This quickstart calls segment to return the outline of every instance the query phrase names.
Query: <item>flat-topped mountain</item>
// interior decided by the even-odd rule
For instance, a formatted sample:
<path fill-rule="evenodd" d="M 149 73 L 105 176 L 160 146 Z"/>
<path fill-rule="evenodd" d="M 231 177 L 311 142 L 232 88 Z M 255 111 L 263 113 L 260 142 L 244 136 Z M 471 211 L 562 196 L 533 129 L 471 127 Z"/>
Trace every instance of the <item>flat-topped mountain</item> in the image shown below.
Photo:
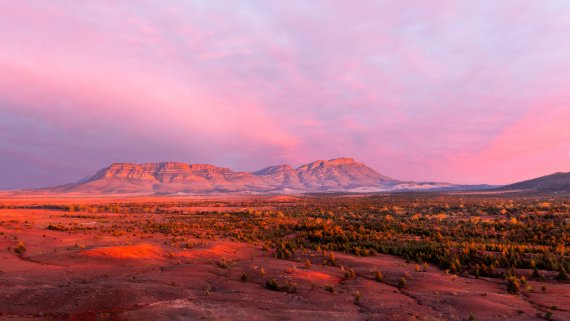
<path fill-rule="evenodd" d="M 319 160 L 294 168 L 287 164 L 267 167 L 254 172 L 237 172 L 230 169 L 207 164 L 190 164 L 175 162 L 145 163 L 141 164 L 127 163 L 115 163 L 99 171 L 94 175 L 77 183 L 43 189 L 41 191 L 56 192 L 97 193 L 111 194 L 120 193 L 154 194 L 159 193 L 221 193 L 236 192 L 269 193 L 340 191 L 374 192 L 399 189 L 410 190 L 438 188 L 454 186 L 450 184 L 403 182 L 383 175 L 366 165 L 351 158 L 339 158 L 328 160 Z"/>

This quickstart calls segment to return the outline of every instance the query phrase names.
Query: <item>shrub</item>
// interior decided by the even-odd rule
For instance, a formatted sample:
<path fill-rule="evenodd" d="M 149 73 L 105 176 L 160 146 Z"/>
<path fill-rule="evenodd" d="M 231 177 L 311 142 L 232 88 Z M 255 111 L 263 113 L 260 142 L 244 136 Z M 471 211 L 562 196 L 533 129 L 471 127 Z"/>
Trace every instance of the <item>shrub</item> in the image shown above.
<path fill-rule="evenodd" d="M 344 278 L 347 279 L 352 279 L 356 277 L 356 274 L 354 270 L 350 269 L 344 271 Z"/>
<path fill-rule="evenodd" d="M 276 257 L 280 259 L 286 259 L 291 258 L 294 253 L 294 251 L 293 247 L 290 243 L 283 241 L 279 243 L 276 249 Z"/>
<path fill-rule="evenodd" d="M 515 277 L 509 277 L 507 280 L 507 289 L 508 293 L 512 294 L 516 294 L 520 292 L 520 287 L 518 279 Z"/>
<path fill-rule="evenodd" d="M 296 290 L 296 284 L 292 283 L 287 280 L 282 284 L 279 284 L 276 280 L 272 278 L 266 282 L 265 287 L 270 290 L 277 291 L 291 292 L 295 292 Z"/>
<path fill-rule="evenodd" d="M 336 266 L 336 260 L 333 252 L 331 251 L 328 257 L 327 262 L 329 265 Z"/>
<path fill-rule="evenodd" d="M 26 250 L 26 248 L 23 242 L 18 242 L 20 243 L 14 248 L 14 252 L 18 255 L 22 255 Z"/>
<path fill-rule="evenodd" d="M 551 312 L 550 310 L 546 312 L 545 315 L 546 319 L 548 320 L 552 320 L 552 314 L 553 316 L 552 310 Z"/>
<path fill-rule="evenodd" d="M 557 277 L 557 280 L 562 281 L 564 281 L 568 279 L 567 273 L 564 267 L 560 267 L 559 274 Z"/>
<path fill-rule="evenodd" d="M 259 269 L 259 273 L 262 277 L 263 276 L 266 274 L 264 267 L 262 267 Z"/>
<path fill-rule="evenodd" d="M 376 270 L 375 273 L 375 281 L 380 282 L 382 282 L 384 279 L 384 277 L 382 273 L 380 272 L 382 271 Z"/>
<path fill-rule="evenodd" d="M 271 279 L 266 282 L 265 287 L 270 290 L 277 291 L 279 291 L 279 286 L 276 280 L 275 279 Z"/>
<path fill-rule="evenodd" d="M 220 268 L 225 269 L 229 268 L 229 264 L 227 260 L 225 259 L 227 258 L 223 258 L 221 259 L 217 261 L 216 260 L 216 265 Z"/>
<path fill-rule="evenodd" d="M 65 231 L 68 229 L 62 225 L 55 225 L 49 224 L 47 228 L 48 230 L 61 231 Z"/>
<path fill-rule="evenodd" d="M 398 281 L 398 288 L 402 289 L 406 287 L 407 283 L 407 281 L 405 277 L 401 277 Z"/>

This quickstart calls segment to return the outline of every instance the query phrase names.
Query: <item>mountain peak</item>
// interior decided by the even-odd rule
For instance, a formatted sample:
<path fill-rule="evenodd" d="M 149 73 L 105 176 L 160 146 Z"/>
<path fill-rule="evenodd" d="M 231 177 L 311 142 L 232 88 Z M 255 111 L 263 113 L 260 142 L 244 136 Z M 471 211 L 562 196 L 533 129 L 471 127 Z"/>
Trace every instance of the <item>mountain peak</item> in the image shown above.
<path fill-rule="evenodd" d="M 367 167 L 367 166 L 354 160 L 353 158 L 344 157 L 340 158 L 336 158 L 328 160 L 318 160 L 302 165 L 296 169 L 300 170 L 313 169 L 321 167 L 342 166 L 342 165 L 357 166 Z"/>
<path fill-rule="evenodd" d="M 330 159 L 328 162 L 330 165 L 334 165 L 353 164 L 359 164 L 353 158 L 343 157 L 341 158 Z"/>

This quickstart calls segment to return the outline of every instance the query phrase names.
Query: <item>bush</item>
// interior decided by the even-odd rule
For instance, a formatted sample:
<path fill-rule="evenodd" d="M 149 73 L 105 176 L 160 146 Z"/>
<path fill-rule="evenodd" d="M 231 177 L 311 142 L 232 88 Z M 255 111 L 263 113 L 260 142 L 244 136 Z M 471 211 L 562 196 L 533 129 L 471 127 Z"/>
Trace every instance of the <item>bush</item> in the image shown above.
<path fill-rule="evenodd" d="M 347 279 L 352 279 L 356 277 L 356 274 L 354 270 L 350 269 L 344 271 L 344 278 Z"/>
<path fill-rule="evenodd" d="M 26 250 L 26 248 L 23 242 L 19 242 L 19 243 L 14 250 L 14 252 L 18 255 L 22 255 Z"/>
<path fill-rule="evenodd" d="M 275 279 L 271 279 L 266 282 L 265 287 L 270 290 L 277 291 L 279 291 L 279 286 L 276 280 Z"/>
<path fill-rule="evenodd" d="M 382 273 L 380 272 L 382 271 L 376 270 L 375 273 L 375 281 L 380 282 L 382 282 L 384 279 L 384 277 Z"/>
<path fill-rule="evenodd" d="M 333 252 L 331 251 L 328 257 L 327 262 L 329 265 L 336 266 L 336 260 Z"/>
<path fill-rule="evenodd" d="M 552 320 L 552 314 L 553 316 L 552 310 L 551 312 L 550 310 L 545 313 L 546 320 Z"/>
<path fill-rule="evenodd" d="M 559 275 L 557 276 L 557 280 L 562 281 L 564 281 L 568 279 L 567 273 L 564 267 L 561 267 L 559 271 Z"/>
<path fill-rule="evenodd" d="M 279 284 L 276 280 L 272 278 L 266 282 L 265 287 L 270 290 L 276 291 L 291 292 L 295 292 L 296 290 L 296 284 L 292 283 L 291 284 L 288 280 L 283 283 L 284 284 Z"/>
<path fill-rule="evenodd" d="M 65 231 L 68 229 L 62 225 L 55 225 L 49 224 L 47 228 L 48 230 L 61 231 Z"/>
<path fill-rule="evenodd" d="M 507 280 L 507 289 L 508 293 L 512 294 L 516 294 L 520 292 L 520 285 L 518 279 L 515 277 L 509 277 Z"/>
<path fill-rule="evenodd" d="M 288 242 L 282 241 L 277 245 L 276 252 L 276 257 L 280 259 L 286 259 L 291 258 L 294 253 L 294 248 L 292 244 Z"/>
<path fill-rule="evenodd" d="M 264 267 L 261 267 L 259 270 L 259 272 L 260 276 L 261 276 L 263 277 L 266 273 Z"/>
<path fill-rule="evenodd" d="M 405 288 L 407 284 L 407 281 L 405 277 L 401 277 L 398 281 L 398 288 L 401 289 Z"/>

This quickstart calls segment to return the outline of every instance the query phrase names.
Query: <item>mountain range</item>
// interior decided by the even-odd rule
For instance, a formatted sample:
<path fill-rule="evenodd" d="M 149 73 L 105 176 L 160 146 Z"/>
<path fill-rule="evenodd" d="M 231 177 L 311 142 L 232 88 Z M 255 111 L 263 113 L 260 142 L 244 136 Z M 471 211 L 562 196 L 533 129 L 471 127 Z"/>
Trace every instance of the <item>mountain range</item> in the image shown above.
<path fill-rule="evenodd" d="M 460 186 L 446 183 L 401 181 L 381 174 L 370 167 L 351 158 L 337 158 L 329 160 L 318 160 L 295 168 L 289 165 L 270 166 L 254 172 L 237 172 L 227 168 L 206 164 L 190 164 L 175 162 L 145 163 L 141 164 L 129 163 L 115 163 L 99 171 L 90 177 L 75 183 L 41 189 L 40 191 L 55 193 L 124 194 L 178 194 L 227 193 L 291 193 L 314 192 L 371 192 L 416 190 L 451 189 Z"/>
<path fill-rule="evenodd" d="M 288 194 L 334 192 L 369 193 L 380 192 L 421 191 L 464 191 L 509 192 L 570 193 L 570 173 L 557 173 L 538 178 L 503 186 L 479 185 L 463 185 L 435 182 L 418 182 L 398 180 L 382 174 L 368 166 L 351 158 L 338 158 L 327 160 L 319 160 L 302 165 L 296 168 L 286 164 L 271 166 L 252 172 L 241 172 L 208 164 L 191 164 L 176 162 L 142 163 L 115 163 L 98 171 L 92 176 L 75 183 L 33 190 L 42 193 L 115 194 L 205 194 L 220 193 L 271 194 Z"/>

